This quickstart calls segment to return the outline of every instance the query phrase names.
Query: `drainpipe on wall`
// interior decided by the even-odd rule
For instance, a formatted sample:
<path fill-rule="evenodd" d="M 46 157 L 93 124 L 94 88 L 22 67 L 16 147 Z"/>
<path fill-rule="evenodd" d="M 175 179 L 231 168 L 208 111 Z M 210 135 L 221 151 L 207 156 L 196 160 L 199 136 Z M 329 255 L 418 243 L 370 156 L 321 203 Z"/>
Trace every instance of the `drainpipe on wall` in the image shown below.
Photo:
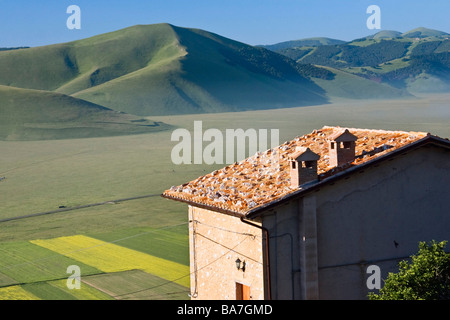
<path fill-rule="evenodd" d="M 265 235 L 265 239 L 266 263 L 266 269 L 267 287 L 268 295 L 267 293 L 268 300 L 271 300 L 271 287 L 270 270 L 270 266 L 269 245 L 269 233 L 268 229 L 265 228 L 247 220 L 244 220 L 244 216 L 240 217 L 241 222 L 252 226 L 262 230 L 263 231 Z"/>

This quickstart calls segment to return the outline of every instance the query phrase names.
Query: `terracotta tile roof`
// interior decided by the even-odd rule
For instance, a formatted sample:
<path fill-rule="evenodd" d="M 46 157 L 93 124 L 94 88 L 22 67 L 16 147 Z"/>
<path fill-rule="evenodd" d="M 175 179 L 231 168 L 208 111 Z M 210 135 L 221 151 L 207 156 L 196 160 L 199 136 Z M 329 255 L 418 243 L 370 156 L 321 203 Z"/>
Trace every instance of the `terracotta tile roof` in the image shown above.
<path fill-rule="evenodd" d="M 379 157 L 426 137 L 429 134 L 422 132 L 415 132 L 393 131 L 347 128 L 349 132 L 358 138 L 356 142 L 355 161 L 343 167 L 329 167 L 328 140 L 332 135 L 338 135 L 343 132 L 343 128 L 326 126 L 319 130 L 315 130 L 311 133 L 286 142 L 279 146 L 235 163 L 179 186 L 174 186 L 164 192 L 164 197 L 190 203 L 194 205 L 205 206 L 224 210 L 240 215 L 244 215 L 249 211 L 259 206 L 268 204 L 299 189 L 290 188 L 289 159 L 303 148 L 308 148 L 319 155 L 318 166 L 319 181 L 349 168 L 360 165 L 368 161 Z"/>

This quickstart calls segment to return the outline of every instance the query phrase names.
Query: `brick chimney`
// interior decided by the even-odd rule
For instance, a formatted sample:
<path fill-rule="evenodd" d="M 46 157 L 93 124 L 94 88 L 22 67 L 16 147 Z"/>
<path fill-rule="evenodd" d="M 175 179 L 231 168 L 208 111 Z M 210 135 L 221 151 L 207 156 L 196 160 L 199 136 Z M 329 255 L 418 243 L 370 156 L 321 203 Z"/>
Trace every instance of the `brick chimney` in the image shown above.
<path fill-rule="evenodd" d="M 292 154 L 289 159 L 290 173 L 291 187 L 296 188 L 308 182 L 314 181 L 318 179 L 317 168 L 317 163 L 320 158 L 320 156 L 312 151 L 308 148 L 298 147 L 295 153 Z"/>
<path fill-rule="evenodd" d="M 341 130 L 333 134 L 328 138 L 329 142 L 329 161 L 331 167 L 338 167 L 344 165 L 344 164 L 353 162 L 355 159 L 355 142 L 358 138 L 356 136 L 350 133 L 348 129 L 344 129 L 346 130 Z"/>

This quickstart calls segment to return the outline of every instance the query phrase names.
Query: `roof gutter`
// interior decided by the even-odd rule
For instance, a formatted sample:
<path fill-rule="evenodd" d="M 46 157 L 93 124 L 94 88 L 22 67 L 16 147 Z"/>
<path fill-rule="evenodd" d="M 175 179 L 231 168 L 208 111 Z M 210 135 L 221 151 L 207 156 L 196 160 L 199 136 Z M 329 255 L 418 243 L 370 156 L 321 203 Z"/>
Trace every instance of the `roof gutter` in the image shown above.
<path fill-rule="evenodd" d="M 245 220 L 245 216 L 241 216 L 240 218 L 241 222 L 252 226 L 262 230 L 264 232 L 265 238 L 265 248 L 266 264 L 266 268 L 265 273 L 266 271 L 267 287 L 267 299 L 269 300 L 273 299 L 271 297 L 271 288 L 270 267 L 270 257 L 269 252 L 270 254 L 269 247 L 269 233 L 268 229 L 264 227 L 247 220 Z"/>

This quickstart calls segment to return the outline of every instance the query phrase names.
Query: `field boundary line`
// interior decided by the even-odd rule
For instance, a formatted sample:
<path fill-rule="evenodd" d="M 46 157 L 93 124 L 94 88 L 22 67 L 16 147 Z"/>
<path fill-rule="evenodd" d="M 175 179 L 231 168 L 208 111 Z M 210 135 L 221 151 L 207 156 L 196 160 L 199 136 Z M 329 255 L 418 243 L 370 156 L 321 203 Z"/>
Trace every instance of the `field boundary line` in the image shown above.
<path fill-rule="evenodd" d="M 114 293 L 107 290 L 99 287 L 89 282 L 84 279 L 82 279 L 81 282 L 86 284 L 87 285 L 104 293 L 110 296 L 116 300 L 120 300 L 118 299 L 117 299 Z"/>
<path fill-rule="evenodd" d="M 54 210 L 37 213 L 25 215 L 14 217 L 0 219 L 0 223 L 12 221 L 16 220 L 20 220 L 34 217 L 53 214 L 65 212 L 78 210 L 93 207 L 100 206 L 108 204 L 112 204 L 141 199 L 153 197 L 160 196 L 160 194 L 152 194 L 148 195 L 138 196 L 126 198 L 106 201 L 102 202 L 83 205 L 66 208 L 61 208 Z"/>

